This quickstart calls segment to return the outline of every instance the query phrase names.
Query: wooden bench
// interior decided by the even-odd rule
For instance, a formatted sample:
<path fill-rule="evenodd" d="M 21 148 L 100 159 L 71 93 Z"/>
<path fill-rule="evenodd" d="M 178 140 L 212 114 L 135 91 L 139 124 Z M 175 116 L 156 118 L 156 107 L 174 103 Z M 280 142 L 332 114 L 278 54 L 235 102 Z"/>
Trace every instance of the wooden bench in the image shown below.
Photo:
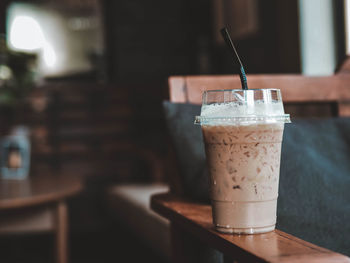
<path fill-rule="evenodd" d="M 197 262 L 197 256 L 193 253 L 192 248 L 184 245 L 184 240 L 188 239 L 188 235 L 195 237 L 198 241 L 218 250 L 224 253 L 225 257 L 225 262 L 274 262 L 278 263 L 287 262 L 350 262 L 350 259 L 345 256 L 317 246 L 281 231 L 277 230 L 268 233 L 256 235 L 237 235 L 223 234 L 216 231 L 212 222 L 211 205 L 200 204 L 172 194 L 160 194 L 152 196 L 151 205 L 152 209 L 171 221 L 171 228 L 173 255 L 174 262 Z"/>
<path fill-rule="evenodd" d="M 152 209 L 169 220 L 171 224 L 173 255 L 174 262 L 194 262 L 196 256 L 192 254 L 192 249 L 185 246 L 183 241 L 190 236 L 194 238 L 199 242 L 223 252 L 225 256 L 225 262 L 350 262 L 349 258 L 338 253 L 322 248 L 278 230 L 269 233 L 257 235 L 227 235 L 215 231 L 212 221 L 210 205 L 200 204 L 180 196 L 181 190 L 176 187 L 171 187 L 172 192 L 167 194 L 153 195 L 151 202 Z M 250 89 L 273 88 L 281 89 L 286 111 L 294 117 L 294 113 L 289 111 L 288 107 L 299 116 L 350 116 L 350 86 L 349 61 L 346 61 L 339 72 L 333 76 L 321 77 L 309 77 L 298 75 L 248 75 L 248 84 Z M 169 78 L 170 102 L 200 104 L 203 90 L 222 89 L 241 89 L 239 76 L 177 76 Z M 297 111 L 301 106 L 311 110 Z M 324 108 L 329 108 L 325 112 Z"/>
<path fill-rule="evenodd" d="M 323 77 L 309 77 L 298 75 L 248 75 L 249 88 L 254 89 L 264 89 L 268 88 L 281 90 L 284 103 L 286 107 L 297 104 L 302 105 L 317 105 L 326 107 L 331 106 L 336 110 L 332 110 L 330 115 L 341 116 L 350 116 L 350 74 L 339 73 L 333 76 Z M 231 76 L 185 76 L 169 77 L 170 95 L 170 101 L 177 103 L 186 103 L 201 104 L 202 100 L 202 94 L 204 90 L 227 89 L 241 89 L 239 77 Z M 304 116 L 311 115 L 306 113 Z M 293 118 L 293 113 L 290 114 Z"/>

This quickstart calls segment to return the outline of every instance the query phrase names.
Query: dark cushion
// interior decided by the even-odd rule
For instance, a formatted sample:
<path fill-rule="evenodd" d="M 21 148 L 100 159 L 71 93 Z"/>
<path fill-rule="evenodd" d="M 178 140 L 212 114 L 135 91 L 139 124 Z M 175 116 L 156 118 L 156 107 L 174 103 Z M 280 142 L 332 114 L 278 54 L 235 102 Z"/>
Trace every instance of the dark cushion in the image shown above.
<path fill-rule="evenodd" d="M 350 255 L 350 199 L 350 117 L 324 120 L 297 120 L 290 124 L 285 125 L 282 149 L 278 206 L 278 228 L 292 234 L 316 244 L 345 254 Z"/>
<path fill-rule="evenodd" d="M 205 153 L 201 130 L 200 126 L 194 124 L 194 116 L 199 115 L 200 113 L 200 106 L 188 104 L 176 104 L 168 102 L 164 102 L 163 105 L 167 124 L 170 135 L 173 141 L 178 163 L 179 164 L 180 178 L 185 195 L 199 201 L 209 202 L 209 191 L 208 170 L 206 167 L 206 162 Z"/>
<path fill-rule="evenodd" d="M 284 137 L 282 148 L 280 184 L 278 206 L 277 228 L 313 243 L 350 256 L 350 225 L 349 221 L 350 217 L 350 118 L 335 118 L 324 120 L 293 120 L 293 123 L 285 125 Z M 200 200 L 209 200 L 208 181 L 208 174 L 205 164 L 205 154 L 200 127 L 193 124 L 194 116 L 200 114 L 200 105 L 176 104 L 165 102 L 164 107 L 167 122 L 175 147 L 179 161 L 182 180 L 186 196 Z"/>

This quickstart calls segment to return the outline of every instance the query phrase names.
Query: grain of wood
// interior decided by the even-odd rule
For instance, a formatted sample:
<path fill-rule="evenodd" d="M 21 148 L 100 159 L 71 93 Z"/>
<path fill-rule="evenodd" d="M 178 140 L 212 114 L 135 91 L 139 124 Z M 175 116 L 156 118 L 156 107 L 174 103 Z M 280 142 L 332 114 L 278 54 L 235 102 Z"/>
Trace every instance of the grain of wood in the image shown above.
<path fill-rule="evenodd" d="M 152 197 L 151 202 L 151 206 L 153 210 L 170 220 L 172 224 L 177 224 L 177 231 L 182 230 L 192 234 L 200 240 L 221 251 L 233 259 L 239 262 L 244 261 L 267 262 L 350 262 L 349 258 L 345 256 L 320 247 L 278 230 L 267 233 L 255 235 L 237 235 L 223 234 L 216 231 L 212 222 L 211 206 L 190 201 L 175 195 L 167 194 L 160 194 Z"/>
<path fill-rule="evenodd" d="M 338 74 L 333 76 L 319 77 L 311 77 L 299 75 L 247 75 L 248 81 L 250 89 L 280 89 L 282 93 L 284 103 L 309 102 L 322 102 L 350 103 L 350 74 Z M 169 78 L 170 100 L 176 103 L 184 103 L 201 104 L 202 100 L 202 93 L 206 90 L 229 89 L 240 89 L 241 87 L 239 76 L 178 76 Z M 350 116 L 349 112 L 344 110 L 338 112 L 343 116 Z"/>

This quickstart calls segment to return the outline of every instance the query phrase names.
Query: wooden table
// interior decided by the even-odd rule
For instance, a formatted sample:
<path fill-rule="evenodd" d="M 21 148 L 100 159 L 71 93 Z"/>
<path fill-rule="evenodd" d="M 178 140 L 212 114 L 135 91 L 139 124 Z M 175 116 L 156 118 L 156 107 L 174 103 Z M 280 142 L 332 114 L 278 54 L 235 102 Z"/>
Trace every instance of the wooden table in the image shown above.
<path fill-rule="evenodd" d="M 67 239 L 68 223 L 68 213 L 66 199 L 79 193 L 83 189 L 81 181 L 78 178 L 69 176 L 49 175 L 39 175 L 37 176 L 31 176 L 27 179 L 23 180 L 0 180 L 0 233 L 21 233 L 51 231 L 55 233 L 56 243 L 57 263 L 68 263 Z"/>
<path fill-rule="evenodd" d="M 212 223 L 211 207 L 208 205 L 195 203 L 179 197 L 169 194 L 159 194 L 153 196 L 151 200 L 151 206 L 153 210 L 170 220 L 172 229 L 173 255 L 175 262 L 194 262 L 194 255 L 191 255 L 191 248 L 184 247 L 183 242 L 188 234 L 200 241 L 224 253 L 225 257 L 225 262 L 309 262 L 350 262 L 349 258 L 345 256 L 317 246 L 278 230 L 264 234 L 252 235 L 239 235 L 223 234 L 216 231 Z"/>

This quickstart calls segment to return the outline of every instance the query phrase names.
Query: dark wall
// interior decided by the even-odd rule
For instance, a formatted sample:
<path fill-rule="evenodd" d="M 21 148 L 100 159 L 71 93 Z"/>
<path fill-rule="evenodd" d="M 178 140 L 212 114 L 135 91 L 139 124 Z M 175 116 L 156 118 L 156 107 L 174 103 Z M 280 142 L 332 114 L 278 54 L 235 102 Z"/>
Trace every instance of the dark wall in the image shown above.
<path fill-rule="evenodd" d="M 159 0 L 147 1 L 138 0 L 122 1 L 110 1 L 104 0 L 106 20 L 106 34 L 109 70 L 110 80 L 115 81 L 152 81 L 166 78 L 170 75 L 191 74 L 229 74 L 234 72 L 231 57 L 224 46 L 218 46 L 213 39 L 213 30 L 220 30 L 213 27 L 213 1 L 207 0 L 193 0 L 163 1 Z M 300 72 L 299 61 L 297 0 L 282 2 L 275 0 L 257 1 L 259 17 L 259 32 L 253 36 L 235 41 L 241 56 L 249 73 L 271 73 Z"/>
<path fill-rule="evenodd" d="M 256 33 L 240 39 L 233 39 L 244 66 L 247 74 L 262 73 L 300 73 L 300 60 L 299 43 L 298 20 L 298 11 L 297 0 L 288 1 L 268 0 L 256 1 L 257 5 L 258 25 L 259 30 Z M 239 73 L 235 69 L 231 55 L 226 46 L 214 46 L 213 65 L 213 74 L 224 74 Z"/>
<path fill-rule="evenodd" d="M 146 1 L 142 0 L 112 1 L 104 0 L 104 4 L 106 36 L 108 73 L 110 81 L 117 84 L 115 88 L 127 90 L 132 98 L 129 102 L 135 110 L 133 121 L 133 131 L 130 135 L 131 139 L 143 147 L 152 149 L 163 157 L 167 150 L 167 139 L 165 123 L 163 119 L 162 106 L 161 101 L 168 98 L 167 79 L 169 75 L 198 74 L 198 46 L 202 44 L 197 40 L 202 39 L 208 43 L 211 30 L 210 7 L 210 0 L 191 0 L 166 1 L 158 0 Z"/>
<path fill-rule="evenodd" d="M 210 23 L 209 0 L 195 1 L 180 0 L 176 1 L 167 1 L 155 0 L 151 1 L 135 0 L 128 1 L 104 1 L 106 20 L 106 32 L 108 51 L 109 74 L 113 81 L 124 82 L 153 81 L 161 78 L 165 79 L 168 75 L 185 74 L 193 74 L 196 70 L 196 48 L 198 44 L 198 39 L 202 37 L 208 38 L 210 30 Z"/>

